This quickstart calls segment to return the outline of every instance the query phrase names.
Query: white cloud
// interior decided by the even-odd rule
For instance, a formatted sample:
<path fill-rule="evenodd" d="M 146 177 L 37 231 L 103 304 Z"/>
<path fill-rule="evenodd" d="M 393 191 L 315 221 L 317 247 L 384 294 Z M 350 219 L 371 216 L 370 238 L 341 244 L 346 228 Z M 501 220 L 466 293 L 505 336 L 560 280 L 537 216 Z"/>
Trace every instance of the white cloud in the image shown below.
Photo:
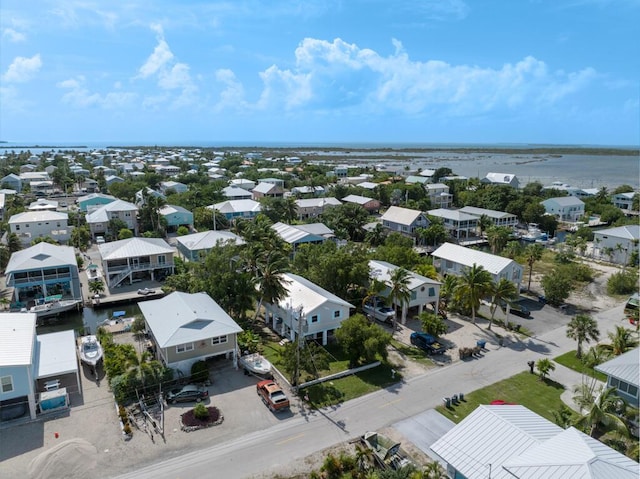
<path fill-rule="evenodd" d="M 2 77 L 3 81 L 14 83 L 19 83 L 29 81 L 40 69 L 42 65 L 40 54 L 37 54 L 30 58 L 22 57 L 16 57 L 8 68 L 6 73 Z"/>
<path fill-rule="evenodd" d="M 104 95 L 97 93 L 91 93 L 85 85 L 86 80 L 85 76 L 80 76 L 62 81 L 57 84 L 58 87 L 67 91 L 62 97 L 62 102 L 77 108 L 86 108 L 95 106 L 106 109 L 110 109 L 121 108 L 131 104 L 136 97 L 136 94 L 131 92 L 110 92 Z"/>
<path fill-rule="evenodd" d="M 16 43 L 22 42 L 26 40 L 26 35 L 11 28 L 5 28 L 2 33 L 2 38 L 6 38 L 9 42 Z"/>
<path fill-rule="evenodd" d="M 159 38 L 158 43 L 153 52 L 139 70 L 139 77 L 146 78 L 156 73 L 168 63 L 174 57 L 167 43 L 163 38 Z"/>
<path fill-rule="evenodd" d="M 232 109 L 241 111 L 247 109 L 248 105 L 245 96 L 245 92 L 242 83 L 238 81 L 234 73 L 228 69 L 221 69 L 215 72 L 216 80 L 223 85 L 223 87 L 219 95 L 219 100 L 215 106 L 215 111 L 220 111 L 226 109 Z"/>

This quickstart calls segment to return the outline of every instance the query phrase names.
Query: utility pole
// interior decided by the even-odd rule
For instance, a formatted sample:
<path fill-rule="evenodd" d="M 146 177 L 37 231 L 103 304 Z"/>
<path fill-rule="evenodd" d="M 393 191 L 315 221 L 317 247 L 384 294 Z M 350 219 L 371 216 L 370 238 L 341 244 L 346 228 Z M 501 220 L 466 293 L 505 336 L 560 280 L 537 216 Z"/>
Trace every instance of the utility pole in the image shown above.
<path fill-rule="evenodd" d="M 302 344 L 301 341 L 302 331 L 303 309 L 301 305 L 298 311 L 298 328 L 296 340 L 297 340 L 296 353 L 295 383 L 295 387 L 296 395 L 299 391 L 300 369 L 300 352 Z"/>

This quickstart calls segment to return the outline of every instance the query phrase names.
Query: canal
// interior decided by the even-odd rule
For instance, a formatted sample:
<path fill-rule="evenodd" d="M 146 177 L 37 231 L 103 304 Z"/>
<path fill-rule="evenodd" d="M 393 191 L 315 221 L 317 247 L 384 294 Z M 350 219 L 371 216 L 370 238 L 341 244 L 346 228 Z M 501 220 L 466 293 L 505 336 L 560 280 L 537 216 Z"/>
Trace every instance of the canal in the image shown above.
<path fill-rule="evenodd" d="M 114 311 L 125 311 L 125 317 L 132 317 L 141 314 L 140 310 L 136 302 L 129 304 L 111 307 L 95 309 L 90 307 L 86 307 L 81 311 L 66 314 L 57 318 L 45 319 L 42 325 L 37 326 L 37 334 L 43 334 L 72 329 L 79 334 L 95 334 L 99 323 L 104 320 L 112 317 Z"/>

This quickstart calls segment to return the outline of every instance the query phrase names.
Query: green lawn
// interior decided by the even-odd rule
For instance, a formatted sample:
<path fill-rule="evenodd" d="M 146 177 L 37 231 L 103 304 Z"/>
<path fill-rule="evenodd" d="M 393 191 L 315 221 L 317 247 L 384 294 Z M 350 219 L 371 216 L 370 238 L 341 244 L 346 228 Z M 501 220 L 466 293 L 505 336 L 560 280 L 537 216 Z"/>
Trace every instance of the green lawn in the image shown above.
<path fill-rule="evenodd" d="M 426 366 L 434 366 L 433 361 L 428 357 L 426 353 L 418 348 L 404 344 L 392 338 L 391 342 L 391 346 L 397 350 L 400 354 L 404 356 L 410 360 L 415 361 L 422 364 Z"/>
<path fill-rule="evenodd" d="M 537 375 L 525 371 L 509 378 L 466 395 L 463 402 L 448 409 L 443 406 L 436 407 L 438 411 L 453 421 L 458 423 L 474 410 L 479 405 L 487 405 L 496 400 L 501 400 L 511 403 L 522 405 L 551 421 L 554 421 L 553 412 L 559 411 L 563 404 L 560 396 L 564 390 L 564 386 L 551 380 L 541 381 Z"/>
<path fill-rule="evenodd" d="M 595 369 L 585 366 L 576 356 L 576 351 L 571 351 L 555 358 L 554 357 L 554 361 L 566 367 L 576 371 L 582 374 L 584 374 L 606 383 L 607 379 L 606 375 L 594 370 Z"/>

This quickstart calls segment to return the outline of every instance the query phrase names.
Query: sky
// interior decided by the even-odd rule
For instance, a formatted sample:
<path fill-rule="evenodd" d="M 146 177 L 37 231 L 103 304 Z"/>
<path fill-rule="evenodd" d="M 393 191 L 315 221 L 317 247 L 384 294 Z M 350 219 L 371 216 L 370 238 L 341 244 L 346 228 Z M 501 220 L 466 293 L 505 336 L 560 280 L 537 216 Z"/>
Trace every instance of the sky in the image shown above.
<path fill-rule="evenodd" d="M 639 146 L 640 135 L 640 0 L 152 0 L 2 0 L 0 7 L 0 140 L 21 143 L 99 142 L 185 145 L 205 142 L 224 145 L 269 144 L 523 143 Z"/>

